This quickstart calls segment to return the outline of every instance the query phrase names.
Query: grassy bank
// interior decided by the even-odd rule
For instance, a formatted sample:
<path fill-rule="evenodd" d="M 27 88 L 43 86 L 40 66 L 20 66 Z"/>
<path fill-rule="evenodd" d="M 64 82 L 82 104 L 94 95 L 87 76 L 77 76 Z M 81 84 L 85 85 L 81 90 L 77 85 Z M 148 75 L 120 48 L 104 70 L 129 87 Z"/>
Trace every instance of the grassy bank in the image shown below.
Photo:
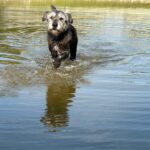
<path fill-rule="evenodd" d="M 1 0 L 0 2 L 0 6 L 3 7 L 7 7 L 12 6 L 17 7 L 21 6 L 38 7 L 49 6 L 47 5 L 53 4 L 61 6 L 79 7 L 115 7 L 136 8 L 150 8 L 150 0 L 75 0 L 77 1 L 71 0 Z"/>

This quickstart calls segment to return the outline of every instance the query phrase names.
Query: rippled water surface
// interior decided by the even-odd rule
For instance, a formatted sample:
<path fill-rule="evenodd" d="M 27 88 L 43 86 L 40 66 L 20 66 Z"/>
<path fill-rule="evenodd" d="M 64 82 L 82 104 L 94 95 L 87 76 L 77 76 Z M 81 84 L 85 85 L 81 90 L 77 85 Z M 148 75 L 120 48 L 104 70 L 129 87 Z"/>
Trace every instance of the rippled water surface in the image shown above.
<path fill-rule="evenodd" d="M 30 8 L 26 9 L 6 8 L 1 8 L 0 13 L 0 149 L 5 150 L 25 150 L 29 149 L 60 150 L 64 149 L 67 150 L 73 149 L 84 150 L 109 150 L 150 150 L 150 65 L 150 11 L 146 9 L 85 8 L 68 8 L 71 12 L 74 19 L 74 25 L 77 29 L 79 38 L 77 62 L 65 61 L 59 70 L 53 70 L 50 56 L 47 45 L 45 25 L 41 21 L 42 14 L 48 7 L 40 9 Z"/>

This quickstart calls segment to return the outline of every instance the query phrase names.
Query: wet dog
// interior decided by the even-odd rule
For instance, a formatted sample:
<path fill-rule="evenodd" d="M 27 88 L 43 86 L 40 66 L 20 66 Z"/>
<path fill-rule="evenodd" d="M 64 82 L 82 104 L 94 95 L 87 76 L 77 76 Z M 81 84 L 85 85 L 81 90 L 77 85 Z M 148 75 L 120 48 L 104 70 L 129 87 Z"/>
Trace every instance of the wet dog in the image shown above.
<path fill-rule="evenodd" d="M 62 60 L 64 60 L 69 57 L 70 57 L 70 60 L 74 60 L 76 59 L 77 45 L 78 41 L 76 29 L 73 26 L 73 20 L 71 14 L 63 12 L 64 11 L 57 10 L 55 6 L 51 6 L 51 11 L 46 11 L 43 16 L 42 19 L 42 20 L 47 22 L 48 44 L 49 50 L 50 50 L 53 61 L 54 68 L 58 68 L 61 64 Z"/>

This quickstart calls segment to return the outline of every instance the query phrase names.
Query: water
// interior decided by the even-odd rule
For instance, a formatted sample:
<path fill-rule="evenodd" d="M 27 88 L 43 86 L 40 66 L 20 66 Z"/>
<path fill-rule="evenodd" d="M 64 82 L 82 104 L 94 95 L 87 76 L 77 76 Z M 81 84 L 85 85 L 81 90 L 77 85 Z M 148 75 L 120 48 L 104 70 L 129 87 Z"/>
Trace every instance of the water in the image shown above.
<path fill-rule="evenodd" d="M 149 110 L 150 103 L 150 44 L 150 11 L 146 9 L 83 8 L 68 8 L 72 13 L 74 20 L 74 24 L 78 31 L 79 40 L 77 62 L 65 61 L 59 70 L 53 70 L 50 55 L 47 46 L 45 25 L 41 21 L 42 14 L 49 7 L 41 8 L 28 8 L 28 9 L 9 7 L 10 8 L 1 9 L 0 14 L 0 108 L 0 149 L 15 150 L 37 149 L 68 150 L 72 149 L 91 150 L 95 149 L 110 150 L 150 150 L 150 108 Z"/>

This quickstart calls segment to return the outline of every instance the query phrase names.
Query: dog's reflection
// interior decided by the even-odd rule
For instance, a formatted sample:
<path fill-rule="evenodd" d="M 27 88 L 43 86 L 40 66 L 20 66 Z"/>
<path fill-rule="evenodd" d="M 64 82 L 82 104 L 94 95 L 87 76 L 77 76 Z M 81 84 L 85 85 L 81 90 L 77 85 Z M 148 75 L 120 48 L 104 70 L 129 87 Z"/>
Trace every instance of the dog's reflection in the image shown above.
<path fill-rule="evenodd" d="M 72 84 L 68 84 L 64 82 L 63 81 L 59 82 L 56 81 L 48 86 L 47 95 L 47 104 L 46 112 L 44 117 L 42 117 L 41 121 L 45 124 L 49 126 L 54 128 L 58 127 L 62 127 L 67 126 L 68 122 L 68 107 L 72 104 L 70 104 L 72 101 L 73 96 L 74 98 L 75 90 L 75 85 L 71 83 Z"/>

